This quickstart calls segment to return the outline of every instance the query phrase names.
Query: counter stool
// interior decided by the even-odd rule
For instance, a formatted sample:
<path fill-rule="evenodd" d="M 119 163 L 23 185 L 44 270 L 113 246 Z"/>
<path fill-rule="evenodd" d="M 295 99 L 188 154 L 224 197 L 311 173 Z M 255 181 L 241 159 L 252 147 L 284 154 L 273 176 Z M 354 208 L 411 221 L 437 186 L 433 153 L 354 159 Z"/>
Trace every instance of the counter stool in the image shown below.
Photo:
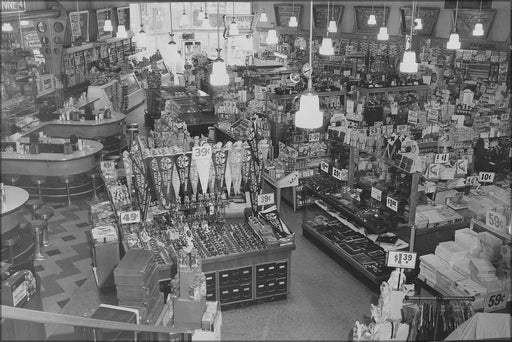
<path fill-rule="evenodd" d="M 46 181 L 46 176 L 34 176 L 32 177 L 31 178 L 32 182 L 37 185 L 38 190 L 38 194 L 39 200 L 43 201 L 42 191 L 42 187 L 41 187 Z"/>
<path fill-rule="evenodd" d="M 12 186 L 16 186 L 16 184 L 18 181 L 20 177 L 19 175 L 9 174 L 5 176 L 9 181 Z"/>
<path fill-rule="evenodd" d="M 31 219 L 33 220 L 35 219 L 36 211 L 44 205 L 44 202 L 38 199 L 31 199 L 27 201 L 25 205 L 27 207 L 31 210 L 32 215 Z"/>
<path fill-rule="evenodd" d="M 44 221 L 40 220 L 32 220 L 28 223 L 30 227 L 34 233 L 35 240 L 35 244 L 34 259 L 39 261 L 47 259 L 46 258 L 41 252 L 41 233 L 44 227 L 45 223 Z"/>
<path fill-rule="evenodd" d="M 115 163 L 117 169 L 118 164 L 121 159 L 121 156 L 117 155 L 112 155 L 107 157 L 107 160 L 112 161 Z"/>
<path fill-rule="evenodd" d="M 73 176 L 63 176 L 59 178 L 61 183 L 63 183 L 66 185 L 66 189 L 67 195 L 68 206 L 70 206 L 72 205 L 71 201 L 70 184 L 73 180 Z"/>
<path fill-rule="evenodd" d="M 12 265 L 14 266 L 14 245 L 18 242 L 19 238 L 18 236 L 17 236 L 6 239 L 3 239 L 2 241 L 2 245 L 8 248 L 8 262 Z"/>
<path fill-rule="evenodd" d="M 121 155 L 122 155 L 122 141 L 124 137 L 124 134 L 120 133 L 116 134 L 115 136 L 118 141 L 118 154 Z"/>
<path fill-rule="evenodd" d="M 92 179 L 92 183 L 93 191 L 92 201 L 96 202 L 99 200 L 97 196 L 96 185 L 96 179 L 99 178 L 99 174 L 95 171 L 91 171 L 93 172 L 89 172 L 87 175 L 88 178 Z"/>
<path fill-rule="evenodd" d="M 104 149 L 99 152 L 100 157 L 100 161 L 102 161 L 106 160 L 106 159 L 110 153 L 106 150 Z"/>
<path fill-rule="evenodd" d="M 44 225 L 42 233 L 42 243 L 41 241 L 42 246 L 46 247 L 51 245 L 53 243 L 49 241 L 48 234 L 49 236 L 48 229 L 49 229 L 48 225 L 48 221 L 52 216 L 53 218 L 54 213 L 53 209 L 47 206 L 43 206 L 43 207 L 37 210 L 36 213 L 36 220 L 40 220 L 44 221 Z"/>

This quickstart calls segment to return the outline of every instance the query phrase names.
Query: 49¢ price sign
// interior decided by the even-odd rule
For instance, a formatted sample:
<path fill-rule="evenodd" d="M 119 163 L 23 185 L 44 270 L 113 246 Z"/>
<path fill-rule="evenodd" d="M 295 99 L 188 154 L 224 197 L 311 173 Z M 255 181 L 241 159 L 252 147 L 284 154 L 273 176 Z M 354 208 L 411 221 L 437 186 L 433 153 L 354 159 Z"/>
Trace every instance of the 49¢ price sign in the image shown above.
<path fill-rule="evenodd" d="M 416 264 L 417 254 L 414 252 L 394 251 L 390 251 L 387 253 L 386 266 L 391 267 L 414 269 Z"/>
<path fill-rule="evenodd" d="M 500 290 L 502 291 L 499 291 L 488 293 L 484 302 L 484 312 L 487 311 L 494 311 L 502 309 L 506 307 L 508 301 L 510 300 L 508 292 L 504 290 Z"/>
<path fill-rule="evenodd" d="M 260 206 L 266 205 L 270 205 L 275 203 L 275 198 L 274 193 L 268 193 L 266 194 L 262 194 L 258 195 L 257 200 L 257 204 Z"/>
<path fill-rule="evenodd" d="M 126 212 L 121 212 L 120 214 L 120 218 L 121 224 L 126 224 L 137 223 L 141 221 L 140 212 L 141 211 L 130 211 Z"/>
<path fill-rule="evenodd" d="M 212 147 L 209 145 L 205 145 L 201 146 L 197 146 L 193 147 L 192 152 L 192 159 L 196 159 L 211 158 L 212 154 Z"/>

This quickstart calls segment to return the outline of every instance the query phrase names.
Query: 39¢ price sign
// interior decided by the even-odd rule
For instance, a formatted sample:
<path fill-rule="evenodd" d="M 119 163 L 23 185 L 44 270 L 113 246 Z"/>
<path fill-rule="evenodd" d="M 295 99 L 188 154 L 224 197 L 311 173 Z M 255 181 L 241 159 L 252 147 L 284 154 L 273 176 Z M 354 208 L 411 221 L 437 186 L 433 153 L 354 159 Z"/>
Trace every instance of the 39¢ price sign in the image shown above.
<path fill-rule="evenodd" d="M 479 172 L 478 179 L 479 182 L 482 183 L 491 183 L 494 181 L 495 173 L 493 172 Z"/>
<path fill-rule="evenodd" d="M 141 221 L 140 212 L 141 211 L 130 211 L 126 212 L 121 212 L 120 214 L 120 218 L 121 224 L 126 224 L 137 223 Z"/>
<path fill-rule="evenodd" d="M 193 147 L 192 152 L 192 159 L 196 159 L 211 158 L 212 154 L 212 147 L 209 145 L 205 145 L 201 146 L 197 146 Z"/>
<path fill-rule="evenodd" d="M 508 301 L 510 300 L 509 295 L 506 290 L 502 290 L 500 291 L 499 291 L 488 293 L 484 302 L 484 312 L 487 311 L 494 311 L 502 309 L 506 307 Z"/>
<path fill-rule="evenodd" d="M 260 206 L 266 205 L 270 205 L 275 203 L 275 198 L 274 193 L 268 193 L 266 194 L 262 194 L 258 195 L 257 200 L 257 204 Z"/>
<path fill-rule="evenodd" d="M 416 264 L 417 254 L 414 252 L 392 251 L 388 251 L 386 261 L 386 266 L 391 267 L 403 268 L 414 269 Z"/>

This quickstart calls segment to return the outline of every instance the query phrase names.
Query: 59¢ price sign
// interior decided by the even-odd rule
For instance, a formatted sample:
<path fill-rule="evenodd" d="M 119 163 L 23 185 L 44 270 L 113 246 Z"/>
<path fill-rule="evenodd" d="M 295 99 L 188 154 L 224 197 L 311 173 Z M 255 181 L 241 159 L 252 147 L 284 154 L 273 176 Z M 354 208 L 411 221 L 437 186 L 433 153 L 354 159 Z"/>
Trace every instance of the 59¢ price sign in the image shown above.
<path fill-rule="evenodd" d="M 131 211 L 127 212 L 121 212 L 120 214 L 120 218 L 121 224 L 126 224 L 137 223 L 141 221 L 140 212 L 141 211 Z"/>
<path fill-rule="evenodd" d="M 266 205 L 270 205 L 275 203 L 275 200 L 274 193 L 268 193 L 266 194 L 262 194 L 258 195 L 257 202 L 258 205 L 261 206 Z"/>
<path fill-rule="evenodd" d="M 500 291 L 499 291 L 488 293 L 484 302 L 484 311 L 492 311 L 499 310 L 505 308 L 509 299 L 507 291 L 503 290 L 502 290 Z"/>
<path fill-rule="evenodd" d="M 196 159 L 211 158 L 212 154 L 212 147 L 209 145 L 205 145 L 201 146 L 197 146 L 193 147 L 192 152 L 192 159 Z"/>
<path fill-rule="evenodd" d="M 417 255 L 415 252 L 391 251 L 389 251 L 387 255 L 386 266 L 391 267 L 404 268 L 413 269 L 415 268 Z"/>

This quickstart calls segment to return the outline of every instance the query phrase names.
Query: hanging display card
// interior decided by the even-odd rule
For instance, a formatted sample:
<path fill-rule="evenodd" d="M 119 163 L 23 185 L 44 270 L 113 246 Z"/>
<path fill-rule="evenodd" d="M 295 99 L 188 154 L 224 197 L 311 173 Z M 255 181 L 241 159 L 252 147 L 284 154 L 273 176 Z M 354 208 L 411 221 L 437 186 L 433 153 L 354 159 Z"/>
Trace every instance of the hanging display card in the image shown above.
<path fill-rule="evenodd" d="M 118 7 L 116 11 L 117 11 L 118 26 L 119 25 L 124 25 L 127 31 L 130 30 L 130 7 L 128 6 L 124 6 L 122 7 Z"/>
<path fill-rule="evenodd" d="M 419 7 L 415 12 L 414 18 L 420 18 L 422 21 L 422 29 L 415 29 L 414 32 L 415 35 L 426 36 L 431 36 L 434 28 L 436 24 L 439 13 L 439 8 L 435 7 Z M 411 30 L 411 19 L 412 7 L 401 7 L 400 10 L 400 17 L 402 34 L 410 34 Z"/>
<path fill-rule="evenodd" d="M 229 29 L 230 23 L 234 21 L 237 23 L 239 34 L 238 32 L 237 36 L 252 35 L 256 28 L 257 20 L 255 15 L 240 15 L 234 14 L 236 15 L 224 15 L 224 37 L 226 38 L 230 37 L 235 36 Z"/>
<path fill-rule="evenodd" d="M 75 12 L 70 12 L 69 15 L 72 39 L 73 43 L 78 38 L 82 38 L 85 42 L 89 41 L 89 11 L 77 11 Z"/>

